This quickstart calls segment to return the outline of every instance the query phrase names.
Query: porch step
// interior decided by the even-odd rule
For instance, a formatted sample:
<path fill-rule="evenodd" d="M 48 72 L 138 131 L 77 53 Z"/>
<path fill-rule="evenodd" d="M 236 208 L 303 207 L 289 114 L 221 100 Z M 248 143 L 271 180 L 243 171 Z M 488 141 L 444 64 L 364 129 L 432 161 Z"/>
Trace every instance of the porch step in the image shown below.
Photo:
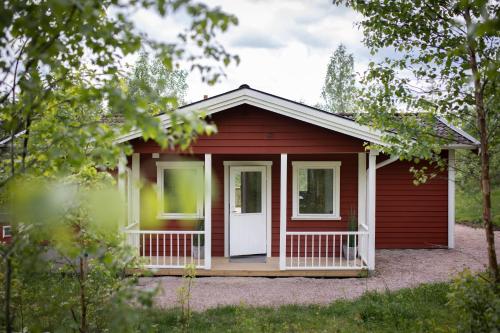
<path fill-rule="evenodd" d="M 230 262 L 228 258 L 218 257 L 212 258 L 212 270 L 196 269 L 196 276 L 202 277 L 217 276 L 248 277 L 366 277 L 368 272 L 366 269 L 334 269 L 330 270 L 322 269 L 317 270 L 307 269 L 309 270 L 299 269 L 279 270 L 279 258 L 275 257 L 267 258 L 267 262 L 262 263 Z M 160 268 L 148 271 L 156 276 L 182 276 L 186 271 L 181 268 Z M 134 273 L 140 273 L 140 270 L 133 270 Z"/>

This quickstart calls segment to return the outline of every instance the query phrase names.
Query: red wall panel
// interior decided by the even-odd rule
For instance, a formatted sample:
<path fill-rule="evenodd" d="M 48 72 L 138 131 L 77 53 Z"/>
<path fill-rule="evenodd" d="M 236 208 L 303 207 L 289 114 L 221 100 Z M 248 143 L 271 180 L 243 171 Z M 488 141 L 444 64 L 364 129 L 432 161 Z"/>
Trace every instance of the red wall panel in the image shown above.
<path fill-rule="evenodd" d="M 447 246 L 448 238 L 448 200 L 447 171 L 441 172 L 434 178 L 427 183 L 417 186 L 413 184 L 413 175 L 409 170 L 412 165 L 410 162 L 398 161 L 381 168 L 377 169 L 377 182 L 376 187 L 377 191 L 376 204 L 376 248 L 431 248 Z"/>

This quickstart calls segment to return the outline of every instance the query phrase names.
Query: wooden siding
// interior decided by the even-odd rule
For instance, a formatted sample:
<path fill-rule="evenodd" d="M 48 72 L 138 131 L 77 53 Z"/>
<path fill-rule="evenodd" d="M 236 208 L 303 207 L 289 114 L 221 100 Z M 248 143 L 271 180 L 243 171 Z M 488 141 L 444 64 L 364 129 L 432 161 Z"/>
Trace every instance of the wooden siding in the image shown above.
<path fill-rule="evenodd" d="M 346 135 L 334 132 L 294 119 L 248 105 L 241 105 L 215 114 L 209 120 L 217 124 L 218 134 L 211 136 L 200 136 L 193 144 L 190 149 L 193 154 L 205 153 L 220 154 L 275 154 L 288 153 L 292 154 L 311 153 L 325 153 L 360 152 L 364 151 L 363 141 Z M 145 142 L 141 139 L 136 139 L 132 141 L 135 152 L 142 153 L 160 152 L 160 149 L 157 144 L 151 141 Z"/>
<path fill-rule="evenodd" d="M 408 171 L 413 164 L 407 162 L 398 161 L 378 169 L 377 173 L 376 222 L 376 248 L 380 249 L 401 248 L 433 248 L 447 246 L 448 238 L 448 208 L 447 171 L 442 172 L 435 178 L 425 184 L 417 186 L 413 185 L 413 174 Z"/>

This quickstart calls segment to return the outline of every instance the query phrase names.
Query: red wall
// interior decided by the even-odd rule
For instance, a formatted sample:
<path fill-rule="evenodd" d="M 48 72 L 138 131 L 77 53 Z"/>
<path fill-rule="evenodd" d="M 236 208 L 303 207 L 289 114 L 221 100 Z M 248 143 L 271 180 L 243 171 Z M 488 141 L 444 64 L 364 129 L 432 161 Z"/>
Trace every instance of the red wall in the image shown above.
<path fill-rule="evenodd" d="M 413 185 L 413 174 L 409 172 L 411 163 L 398 161 L 378 169 L 377 173 L 376 222 L 376 248 L 434 248 L 438 246 L 447 246 L 448 238 L 448 200 L 447 171 L 441 172 L 437 177 L 422 185 L 417 186 Z"/>

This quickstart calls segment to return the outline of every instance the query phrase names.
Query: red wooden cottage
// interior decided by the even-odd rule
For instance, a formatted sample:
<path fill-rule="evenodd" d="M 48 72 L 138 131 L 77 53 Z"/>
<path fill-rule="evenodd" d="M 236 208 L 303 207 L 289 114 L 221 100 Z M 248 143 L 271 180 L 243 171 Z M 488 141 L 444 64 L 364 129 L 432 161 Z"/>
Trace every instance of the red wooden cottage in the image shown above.
<path fill-rule="evenodd" d="M 146 261 L 146 266 L 161 274 L 180 274 L 187 263 L 195 263 L 199 275 L 323 275 L 336 276 L 357 275 L 376 268 L 376 249 L 454 247 L 454 149 L 476 149 L 479 142 L 461 130 L 441 122 L 436 130 L 454 139 L 444 150 L 450 169 L 423 186 L 414 186 L 409 163 L 365 149 L 365 143 L 383 144 L 380 132 L 342 116 L 330 113 L 244 86 L 237 89 L 184 106 L 178 112 L 204 111 L 217 127 L 217 135 L 198 137 L 188 153 L 163 150 L 154 142 L 142 140 L 141 131 L 134 131 L 118 140 L 130 142 L 135 152 L 120 168 L 119 186 L 128 202 L 127 240 Z M 170 117 L 158 116 L 165 128 L 169 127 Z"/>

